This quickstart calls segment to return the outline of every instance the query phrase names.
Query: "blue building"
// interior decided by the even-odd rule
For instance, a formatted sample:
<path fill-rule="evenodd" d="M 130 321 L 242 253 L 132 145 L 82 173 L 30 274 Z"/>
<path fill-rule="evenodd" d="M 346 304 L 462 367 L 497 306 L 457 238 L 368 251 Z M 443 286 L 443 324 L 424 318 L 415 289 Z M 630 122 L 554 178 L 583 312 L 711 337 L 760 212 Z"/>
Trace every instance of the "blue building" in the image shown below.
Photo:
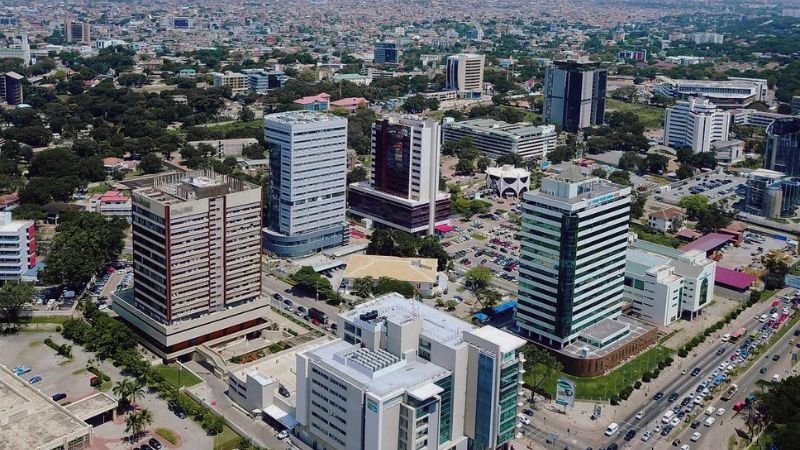
<path fill-rule="evenodd" d="M 374 53 L 373 62 L 377 64 L 398 64 L 399 60 L 399 57 L 396 43 L 390 42 L 377 42 L 374 47 Z"/>
<path fill-rule="evenodd" d="M 790 177 L 800 177 L 800 117 L 793 117 L 774 120 L 766 129 L 767 136 L 764 158 L 764 168 L 782 173 Z"/>

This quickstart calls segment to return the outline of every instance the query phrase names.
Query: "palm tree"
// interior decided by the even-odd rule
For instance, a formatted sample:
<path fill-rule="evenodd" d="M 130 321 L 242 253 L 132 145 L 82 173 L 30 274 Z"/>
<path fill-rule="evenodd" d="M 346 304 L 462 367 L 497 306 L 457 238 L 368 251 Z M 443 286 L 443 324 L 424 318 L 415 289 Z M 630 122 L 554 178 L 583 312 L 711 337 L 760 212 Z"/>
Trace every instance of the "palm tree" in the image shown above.
<path fill-rule="evenodd" d="M 124 378 L 116 382 L 112 389 L 113 394 L 118 398 L 119 405 L 128 404 L 130 403 L 131 392 L 134 387 L 134 382 L 128 378 Z"/>
<path fill-rule="evenodd" d="M 132 440 L 134 436 L 138 434 L 138 414 L 133 413 L 126 416 L 125 421 L 125 433 L 130 435 L 129 439 Z"/>
<path fill-rule="evenodd" d="M 137 413 L 138 417 L 138 421 L 140 426 L 140 432 L 145 431 L 149 426 L 153 424 L 154 418 L 151 412 L 147 409 L 142 409 Z"/>
<path fill-rule="evenodd" d="M 131 382 L 131 386 L 128 392 L 128 396 L 132 404 L 135 404 L 138 399 L 142 399 L 144 396 L 144 388 L 141 382 Z"/>

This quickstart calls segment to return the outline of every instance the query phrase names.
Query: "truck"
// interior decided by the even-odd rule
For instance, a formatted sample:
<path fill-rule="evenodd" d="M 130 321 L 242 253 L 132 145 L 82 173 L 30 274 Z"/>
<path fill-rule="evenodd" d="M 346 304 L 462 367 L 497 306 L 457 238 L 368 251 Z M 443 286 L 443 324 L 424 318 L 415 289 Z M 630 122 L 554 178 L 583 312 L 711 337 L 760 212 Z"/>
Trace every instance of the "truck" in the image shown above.
<path fill-rule="evenodd" d="M 327 314 L 320 310 L 312 307 L 308 309 L 308 315 L 310 319 L 318 321 L 319 323 L 323 325 L 327 324 L 328 320 Z"/>
<path fill-rule="evenodd" d="M 738 390 L 738 386 L 735 384 L 731 384 L 730 386 L 721 397 L 722 400 L 727 401 L 731 399 L 736 393 Z"/>

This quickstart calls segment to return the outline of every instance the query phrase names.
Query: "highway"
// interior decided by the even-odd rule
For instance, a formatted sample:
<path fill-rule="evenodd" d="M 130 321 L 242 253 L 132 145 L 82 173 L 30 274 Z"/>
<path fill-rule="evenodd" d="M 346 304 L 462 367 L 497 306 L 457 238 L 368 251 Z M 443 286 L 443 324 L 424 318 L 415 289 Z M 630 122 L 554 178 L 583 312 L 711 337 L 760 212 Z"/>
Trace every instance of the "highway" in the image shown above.
<path fill-rule="evenodd" d="M 735 325 L 731 324 L 710 337 L 686 358 L 675 357 L 675 361 L 667 374 L 661 375 L 674 377 L 665 385 L 659 389 L 665 394 L 661 400 L 649 402 L 643 406 L 644 416 L 641 420 L 634 417 L 638 411 L 632 412 L 630 416 L 616 421 L 620 426 L 618 433 L 606 443 L 604 447 L 613 442 L 617 443 L 620 447 L 648 449 L 656 447 L 666 448 L 677 437 L 674 431 L 667 436 L 655 435 L 646 443 L 641 441 L 642 434 L 647 430 L 652 430 L 657 424 L 661 424 L 661 418 L 664 412 L 680 402 L 682 398 L 695 393 L 695 389 L 722 361 L 727 360 L 737 345 L 722 342 L 716 337 L 745 326 L 749 331 L 761 326 L 756 317 L 769 312 L 772 300 L 758 304 L 742 313 L 746 321 L 737 320 Z M 758 370 L 763 364 L 754 364 L 755 371 L 748 371 L 745 375 L 745 379 L 738 383 L 741 392 L 749 390 L 747 382 L 752 373 L 758 375 Z M 694 431 L 683 421 L 677 428 L 685 427 L 688 431 L 680 431 L 680 439 L 685 443 L 689 443 L 689 437 Z M 633 441 L 627 442 L 622 439 L 629 429 L 637 430 Z M 702 372 L 694 377 L 689 374 L 681 375 L 681 370 L 685 369 L 689 372 L 696 367 L 702 368 Z M 674 392 L 678 394 L 678 400 L 671 403 L 667 401 L 667 397 Z M 770 349 L 762 349 L 759 358 L 766 354 L 771 357 Z M 709 431 L 709 427 L 702 426 L 697 430 L 704 434 Z M 715 352 L 722 346 L 726 351 L 720 355 Z M 702 409 L 694 409 L 704 418 Z M 719 420 L 712 427 L 721 425 Z M 734 402 L 728 402 L 732 406 Z"/>

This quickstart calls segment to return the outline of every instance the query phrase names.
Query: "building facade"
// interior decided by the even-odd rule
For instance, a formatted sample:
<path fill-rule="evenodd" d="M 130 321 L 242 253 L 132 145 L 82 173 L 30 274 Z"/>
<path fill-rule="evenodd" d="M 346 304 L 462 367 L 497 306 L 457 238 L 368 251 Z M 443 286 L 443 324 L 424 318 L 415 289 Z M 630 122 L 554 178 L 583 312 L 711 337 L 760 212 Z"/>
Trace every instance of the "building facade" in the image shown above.
<path fill-rule="evenodd" d="M 390 117 L 372 125 L 371 173 L 369 181 L 350 184 L 348 191 L 348 203 L 351 214 L 370 219 L 377 223 L 411 233 L 433 234 L 436 225 L 449 223 L 450 207 L 450 194 L 439 191 L 438 184 L 440 169 L 441 127 L 433 120 L 420 120 L 410 117 Z"/>
<path fill-rule="evenodd" d="M 519 299 L 515 317 L 516 323 L 531 339 L 555 349 L 561 349 L 580 338 L 590 339 L 582 334 L 592 327 L 604 321 L 618 317 L 622 310 L 622 301 L 631 189 L 581 174 L 575 166 L 570 166 L 560 174 L 543 180 L 541 190 L 524 193 L 519 274 Z"/>
<path fill-rule="evenodd" d="M 711 143 L 718 141 L 727 141 L 730 125 L 730 113 L 719 109 L 707 99 L 692 98 L 687 101 L 678 101 L 675 106 L 665 109 L 664 144 L 674 148 L 691 148 L 694 153 L 708 152 L 712 150 Z"/>
<path fill-rule="evenodd" d="M 299 257 L 346 244 L 349 238 L 349 229 L 346 223 L 347 119 L 323 113 L 306 111 L 295 111 L 268 115 L 264 119 L 265 140 L 268 146 L 271 171 L 267 228 L 263 229 L 265 250 L 282 257 Z"/>
<path fill-rule="evenodd" d="M 146 344 L 163 357 L 170 359 L 190 352 L 201 343 L 239 336 L 263 328 L 266 303 L 261 300 L 260 239 L 262 208 L 261 187 L 209 171 L 198 171 L 185 174 L 171 174 L 155 177 L 152 186 L 133 190 L 133 251 L 136 282 L 133 289 L 116 293 L 112 309 L 136 329 Z"/>
<path fill-rule="evenodd" d="M 217 88 L 221 88 L 225 87 L 230 88 L 233 95 L 245 94 L 247 91 L 249 86 L 248 81 L 248 76 L 242 73 L 238 73 L 229 71 L 222 73 L 213 73 L 213 86 Z"/>
<path fill-rule="evenodd" d="M 608 69 L 600 68 L 598 63 L 582 63 L 574 61 L 556 61 L 553 65 L 547 67 L 545 77 L 544 118 L 546 122 L 561 126 L 563 130 L 574 133 L 584 128 L 602 124 L 604 120 Z"/>
<path fill-rule="evenodd" d="M 19 105 L 24 103 L 23 90 L 23 85 L 24 77 L 14 72 L 8 72 L 0 75 L 0 99 L 9 105 Z"/>
<path fill-rule="evenodd" d="M 245 69 L 241 71 L 247 78 L 247 87 L 250 92 L 259 93 L 265 93 L 271 90 L 279 88 L 289 79 L 282 71 L 268 71 L 261 69 Z"/>
<path fill-rule="evenodd" d="M 473 95 L 479 97 L 483 89 L 483 82 L 485 55 L 469 54 L 457 54 L 448 57 L 446 67 L 446 85 L 445 90 L 450 90 Z"/>
<path fill-rule="evenodd" d="M 768 127 L 766 132 L 767 136 L 764 158 L 764 168 L 782 173 L 791 177 L 800 177 L 800 117 L 776 120 Z"/>
<path fill-rule="evenodd" d="M 399 55 L 396 42 L 376 42 L 374 46 L 373 58 L 373 62 L 377 64 L 397 64 L 399 61 Z"/>
<path fill-rule="evenodd" d="M 757 169 L 747 175 L 745 202 L 744 210 L 749 213 L 769 218 L 791 217 L 795 215 L 796 208 L 800 203 L 800 178 L 786 176 L 782 173 L 766 169 Z"/>
<path fill-rule="evenodd" d="M 294 433 L 313 448 L 329 450 L 473 450 L 510 449 L 510 441 L 515 437 L 523 360 L 519 351 L 525 341 L 491 326 L 478 328 L 422 303 L 411 302 L 397 294 L 388 294 L 340 315 L 338 319 L 338 339 L 297 355 L 297 376 L 296 417 L 302 428 Z"/>
<path fill-rule="evenodd" d="M 731 111 L 731 118 L 732 124 L 739 125 L 747 125 L 765 129 L 773 122 L 778 119 L 788 119 L 792 118 L 792 115 L 776 113 L 767 111 L 761 111 L 754 109 L 737 109 Z"/>
<path fill-rule="evenodd" d="M 744 108 L 754 102 L 763 102 L 767 100 L 768 84 L 766 79 L 739 78 L 731 77 L 727 81 L 705 80 L 687 80 L 673 79 L 659 75 L 656 79 L 655 93 L 678 99 L 688 99 L 692 97 L 702 97 L 708 99 L 721 109 L 729 109 Z"/>
<path fill-rule="evenodd" d="M 508 165 L 504 165 L 500 167 L 490 167 L 485 170 L 486 174 L 487 188 L 494 190 L 497 195 L 501 197 L 511 197 L 520 198 L 523 194 L 529 190 L 530 182 L 530 172 L 523 168 L 519 168 Z"/>
<path fill-rule="evenodd" d="M 86 22 L 75 22 L 68 18 L 64 21 L 64 38 L 67 43 L 73 43 L 88 44 L 91 40 L 90 24 Z"/>
<path fill-rule="evenodd" d="M 465 137 L 470 137 L 478 149 L 487 156 L 494 159 L 504 155 L 516 154 L 526 159 L 546 159 L 548 153 L 556 148 L 557 140 L 557 134 L 554 125 L 546 125 L 536 126 L 530 123 L 523 122 L 512 124 L 491 119 L 474 119 L 457 122 L 449 118 L 444 118 L 443 141 L 456 143 Z"/>
<path fill-rule="evenodd" d="M 13 220 L 11 211 L 2 211 L 0 215 L 0 240 L 3 244 L 0 248 L 0 281 L 20 280 L 27 271 L 34 268 L 37 263 L 35 229 L 34 221 Z"/>

